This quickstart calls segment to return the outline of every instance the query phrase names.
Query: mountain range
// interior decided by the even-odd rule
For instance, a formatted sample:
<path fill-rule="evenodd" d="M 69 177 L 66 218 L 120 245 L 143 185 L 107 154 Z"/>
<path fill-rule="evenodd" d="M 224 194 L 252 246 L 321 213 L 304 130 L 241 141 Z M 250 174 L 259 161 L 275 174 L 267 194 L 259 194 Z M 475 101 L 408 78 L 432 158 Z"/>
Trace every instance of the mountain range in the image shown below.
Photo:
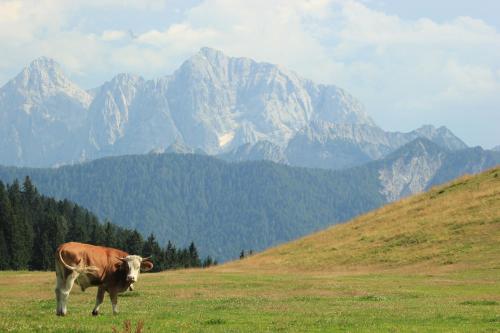
<path fill-rule="evenodd" d="M 500 163 L 500 151 L 470 148 L 447 128 L 426 125 L 408 133 L 384 131 L 370 118 L 359 101 L 342 89 L 332 85 L 316 84 L 283 67 L 246 58 L 229 57 L 214 49 L 202 48 L 171 75 L 149 80 L 130 74 L 120 74 L 98 87 L 88 90 L 83 89 L 66 77 L 55 60 L 43 57 L 35 60 L 13 79 L 0 88 L 0 166 L 0 179 L 6 182 L 29 175 L 42 193 L 62 199 L 68 198 L 121 226 L 139 229 L 144 235 L 153 232 L 162 243 L 170 239 L 183 247 L 194 241 L 202 253 L 223 260 L 235 257 L 241 249 L 259 250 L 299 237 L 409 195 L 423 191 L 466 173 L 476 173 Z"/>
<path fill-rule="evenodd" d="M 263 159 L 298 166 L 338 169 L 359 165 L 382 157 L 418 137 L 424 137 L 452 151 L 468 147 L 445 127 L 424 126 L 409 133 L 387 132 L 378 127 L 368 115 L 359 101 L 342 89 L 332 85 L 316 84 L 279 65 L 257 62 L 252 59 L 229 57 L 214 49 L 203 48 L 185 62 L 173 74 L 149 80 L 130 74 L 120 74 L 98 87 L 88 90 L 83 89 L 66 77 L 61 68 L 54 60 L 43 57 L 35 60 L 13 79 L 0 88 L 0 165 L 43 167 L 75 163 L 108 156 L 154 152 L 191 152 L 204 153 L 233 161 Z"/>

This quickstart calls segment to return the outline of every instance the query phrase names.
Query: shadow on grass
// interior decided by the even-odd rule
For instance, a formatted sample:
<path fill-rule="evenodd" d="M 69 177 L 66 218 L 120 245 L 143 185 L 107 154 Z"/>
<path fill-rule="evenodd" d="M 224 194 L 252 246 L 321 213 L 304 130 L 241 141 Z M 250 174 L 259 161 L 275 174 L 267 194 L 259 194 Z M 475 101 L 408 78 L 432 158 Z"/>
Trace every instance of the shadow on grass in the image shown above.
<path fill-rule="evenodd" d="M 121 296 L 119 297 L 139 297 L 141 294 L 138 292 L 127 292 L 119 295 Z"/>
<path fill-rule="evenodd" d="M 216 319 L 210 319 L 204 322 L 205 325 L 221 325 L 226 323 L 226 321 L 222 319 L 218 318 L 214 318 Z"/>
<path fill-rule="evenodd" d="M 474 305 L 472 306 L 483 305 L 490 306 L 494 305 L 498 305 L 500 304 L 496 301 L 490 300 L 469 300 L 459 303 L 462 305 Z"/>

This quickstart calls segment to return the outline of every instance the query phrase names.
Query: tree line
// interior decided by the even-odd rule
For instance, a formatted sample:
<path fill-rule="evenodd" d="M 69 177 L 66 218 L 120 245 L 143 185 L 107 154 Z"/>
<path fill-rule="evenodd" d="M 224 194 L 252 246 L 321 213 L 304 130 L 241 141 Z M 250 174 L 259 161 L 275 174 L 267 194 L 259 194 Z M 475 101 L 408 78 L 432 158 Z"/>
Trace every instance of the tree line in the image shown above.
<path fill-rule="evenodd" d="M 183 243 L 186 239 L 194 241 L 200 252 L 223 261 L 237 258 L 242 248 L 260 251 L 270 246 L 288 241 L 321 229 L 373 209 L 385 203 L 385 197 L 379 193 L 378 168 L 360 168 L 338 171 L 298 168 L 294 168 L 265 161 L 252 161 L 237 163 L 228 163 L 213 157 L 190 154 L 148 154 L 111 157 L 86 163 L 65 166 L 54 169 L 32 169 L 0 166 L 0 179 L 7 183 L 29 175 L 42 193 L 59 198 L 67 198 L 84 206 L 100 216 L 107 217 L 120 226 L 137 230 L 147 237 L 152 231 L 160 244 L 165 245 L 169 239 L 175 244 L 190 245 Z"/>
<path fill-rule="evenodd" d="M 9 185 L 0 181 L 0 270 L 54 270 L 54 255 L 57 248 L 61 243 L 73 241 L 118 248 L 130 253 L 145 256 L 151 256 L 154 263 L 154 271 L 160 271 L 168 269 L 198 267 L 207 267 L 218 263 L 210 257 L 200 258 L 196 246 L 192 242 L 188 248 L 178 248 L 169 241 L 165 247 L 161 247 L 153 234 L 144 239 L 138 231 L 117 226 L 108 221 L 101 223 L 94 213 L 68 200 L 58 200 L 40 194 L 28 176 L 22 184 L 16 179 Z"/>

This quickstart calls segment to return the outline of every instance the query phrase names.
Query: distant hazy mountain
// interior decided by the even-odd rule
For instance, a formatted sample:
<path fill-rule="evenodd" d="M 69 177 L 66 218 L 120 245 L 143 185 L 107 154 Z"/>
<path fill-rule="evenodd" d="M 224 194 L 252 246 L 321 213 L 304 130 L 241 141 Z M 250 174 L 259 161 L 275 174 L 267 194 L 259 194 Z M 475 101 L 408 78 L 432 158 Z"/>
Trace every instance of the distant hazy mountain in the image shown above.
<path fill-rule="evenodd" d="M 388 133 L 377 127 L 356 99 L 340 88 L 330 85 L 315 84 L 280 66 L 257 62 L 250 59 L 229 57 L 217 50 L 204 48 L 187 60 L 173 74 L 150 80 L 129 74 L 120 74 L 102 85 L 87 92 L 66 78 L 57 64 L 51 59 L 41 58 L 34 61 L 17 76 L 0 89 L 0 164 L 24 166 L 50 166 L 72 163 L 107 156 L 167 151 L 182 144 L 184 151 L 201 151 L 231 160 L 265 159 L 295 165 L 337 169 L 355 165 L 381 157 L 417 137 L 425 137 L 451 150 L 465 148 L 465 144 L 445 128 L 424 127 L 409 133 Z"/>
<path fill-rule="evenodd" d="M 491 149 L 494 151 L 500 151 L 500 145 L 496 146 Z"/>
<path fill-rule="evenodd" d="M 454 150 L 463 149 L 467 147 L 464 143 L 445 127 L 436 128 L 428 125 L 408 133 L 392 132 L 386 132 L 375 126 L 359 124 L 342 124 L 316 121 L 311 123 L 296 134 L 290 141 L 285 152 L 288 161 L 293 165 L 308 167 L 317 167 L 331 169 L 338 169 L 360 165 L 369 161 L 379 159 L 405 144 L 420 137 L 429 139 L 445 149 Z"/>
<path fill-rule="evenodd" d="M 230 152 L 217 155 L 217 157 L 221 158 L 228 161 L 262 160 L 267 160 L 272 161 L 278 163 L 288 164 L 288 160 L 282 147 L 279 146 L 268 141 L 259 141 L 254 144 L 247 143 L 236 148 Z"/>
<path fill-rule="evenodd" d="M 4 164 L 25 165 L 51 165 L 76 161 L 84 157 L 83 143 L 85 132 L 85 128 L 88 117 L 88 108 L 93 98 L 89 94 L 67 79 L 63 74 L 60 68 L 53 60 L 46 58 L 39 58 L 33 62 L 19 74 L 0 89 L 0 163 Z"/>
<path fill-rule="evenodd" d="M 418 138 L 402 147 L 381 160 L 372 163 L 367 166 L 377 168 L 382 188 L 381 192 L 388 201 L 393 201 L 405 196 L 423 191 L 435 185 L 441 184 L 465 174 L 474 174 L 500 164 L 500 152 L 484 150 L 480 147 L 470 148 L 452 151 L 445 149 L 425 138 Z"/>
<path fill-rule="evenodd" d="M 146 235 L 153 231 L 162 242 L 170 239 L 183 246 L 194 240 L 204 255 L 211 255 L 223 260 L 236 257 L 242 249 L 260 250 L 304 235 L 329 225 L 343 221 L 391 201 L 419 192 L 467 173 L 475 173 L 500 163 L 500 153 L 484 150 L 478 147 L 452 151 L 443 148 L 427 139 L 418 138 L 401 147 L 384 158 L 355 168 L 340 170 L 328 170 L 297 168 L 264 161 L 228 163 L 212 157 L 189 153 L 177 154 L 153 154 L 105 158 L 78 165 L 47 169 L 0 167 L 0 179 L 9 182 L 30 175 L 41 192 L 60 198 L 68 198 L 94 211 L 102 218 L 110 218 L 114 223 L 127 227 L 137 228 Z"/>
<path fill-rule="evenodd" d="M 226 152 L 241 145 L 265 140 L 282 147 L 297 132 L 313 120 L 375 125 L 355 99 L 343 90 L 334 86 L 317 85 L 282 67 L 245 58 L 231 58 L 214 49 L 203 48 L 171 75 L 148 81 L 136 75 L 122 74 L 87 93 L 67 79 L 53 60 L 42 58 L 35 60 L 16 77 L 0 89 L 0 116 L 3 124 L 0 130 L 0 142 L 4 143 L 0 152 L 0 164 L 46 166 L 105 156 L 147 152 L 166 148 L 176 141 L 181 141 L 194 149 L 201 149 L 210 154 Z"/>

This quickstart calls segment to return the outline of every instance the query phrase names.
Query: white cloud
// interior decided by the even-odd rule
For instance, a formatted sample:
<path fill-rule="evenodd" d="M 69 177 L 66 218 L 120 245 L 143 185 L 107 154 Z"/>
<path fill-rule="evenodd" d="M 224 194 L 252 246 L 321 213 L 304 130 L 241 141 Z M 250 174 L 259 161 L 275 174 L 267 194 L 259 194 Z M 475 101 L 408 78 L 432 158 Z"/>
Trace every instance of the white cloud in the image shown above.
<path fill-rule="evenodd" d="M 216 31 L 210 28 L 204 28 L 196 29 L 187 24 L 173 24 L 166 31 L 151 30 L 140 35 L 136 38 L 136 42 L 159 47 L 170 47 L 175 46 L 175 48 L 181 48 L 185 45 L 203 45 L 213 39 L 217 35 Z"/>
<path fill-rule="evenodd" d="M 18 1 L 5 1 L 7 2 L 0 3 L 0 22 L 12 22 L 18 20 L 21 15 L 21 3 Z"/>
<path fill-rule="evenodd" d="M 114 41 L 121 40 L 125 38 L 131 34 L 126 32 L 127 31 L 117 30 L 106 30 L 102 32 L 101 38 L 102 40 L 107 41 Z"/>

